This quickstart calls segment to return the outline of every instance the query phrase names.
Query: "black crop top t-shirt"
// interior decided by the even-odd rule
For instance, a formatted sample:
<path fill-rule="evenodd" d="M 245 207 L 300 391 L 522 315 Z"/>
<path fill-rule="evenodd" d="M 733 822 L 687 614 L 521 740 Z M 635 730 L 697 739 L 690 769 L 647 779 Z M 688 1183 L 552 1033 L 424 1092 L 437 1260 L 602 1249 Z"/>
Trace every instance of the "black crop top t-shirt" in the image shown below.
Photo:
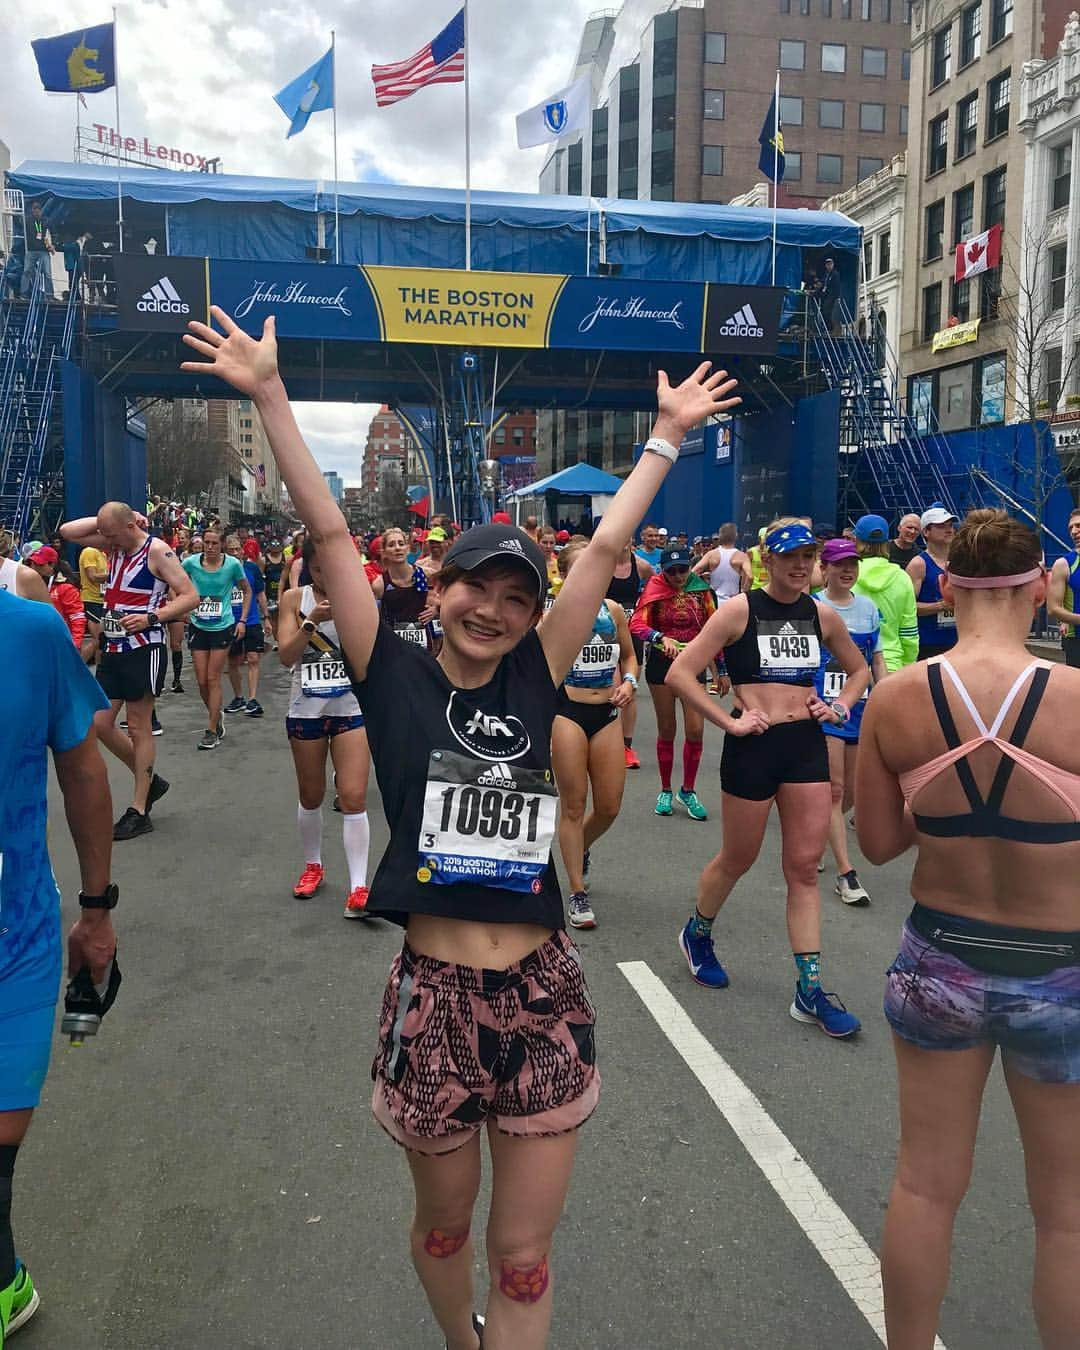
<path fill-rule="evenodd" d="M 818 608 L 814 600 L 803 593 L 791 604 L 776 601 L 763 587 L 748 593 L 749 616 L 745 631 L 740 638 L 726 646 L 724 654 L 728 673 L 733 685 L 769 683 L 813 687 L 820 662 L 822 636 Z"/>
<path fill-rule="evenodd" d="M 364 681 L 352 686 L 361 706 L 391 838 L 371 885 L 368 911 L 404 926 L 411 912 L 482 922 L 524 922 L 562 929 L 563 901 L 551 855 L 558 799 L 549 753 L 557 695 L 539 639 L 532 630 L 502 660 L 489 684 L 465 691 L 452 685 L 431 653 L 397 636 L 387 625 L 380 623 Z"/>

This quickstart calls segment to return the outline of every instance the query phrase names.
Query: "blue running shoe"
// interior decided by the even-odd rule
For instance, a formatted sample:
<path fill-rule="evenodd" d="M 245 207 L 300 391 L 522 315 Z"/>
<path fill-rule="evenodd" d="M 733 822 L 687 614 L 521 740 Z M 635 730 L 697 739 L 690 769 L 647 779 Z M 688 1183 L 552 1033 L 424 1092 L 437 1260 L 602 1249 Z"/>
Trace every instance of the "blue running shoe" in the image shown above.
<path fill-rule="evenodd" d="M 712 937 L 696 935 L 691 931 L 694 920 L 691 918 L 679 935 L 679 945 L 686 959 L 692 976 L 697 983 L 709 988 L 719 989 L 729 986 L 729 977 L 716 956 Z"/>
<path fill-rule="evenodd" d="M 846 1038 L 860 1031 L 861 1024 L 858 1018 L 849 1013 L 835 994 L 827 993 L 818 986 L 809 997 L 802 992 L 801 986 L 797 984 L 794 999 L 789 1010 L 792 1018 L 802 1023 L 815 1024 L 828 1035 L 835 1038 Z"/>
<path fill-rule="evenodd" d="M 698 798 L 695 791 L 681 788 L 678 793 L 678 799 L 685 808 L 692 819 L 700 821 L 707 820 L 708 816 L 707 810 Z"/>
<path fill-rule="evenodd" d="M 673 792 L 669 789 L 667 790 L 661 790 L 656 799 L 655 814 L 662 816 L 671 816 L 673 813 Z"/>

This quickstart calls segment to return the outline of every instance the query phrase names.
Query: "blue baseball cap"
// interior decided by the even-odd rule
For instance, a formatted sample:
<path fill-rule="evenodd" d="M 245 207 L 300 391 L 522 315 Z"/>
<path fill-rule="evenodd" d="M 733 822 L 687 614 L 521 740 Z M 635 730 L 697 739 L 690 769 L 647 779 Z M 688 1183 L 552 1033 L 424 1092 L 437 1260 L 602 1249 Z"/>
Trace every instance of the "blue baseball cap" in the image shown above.
<path fill-rule="evenodd" d="M 888 542 L 890 536 L 888 524 L 884 518 L 875 514 L 861 516 L 854 526 L 856 540 L 866 543 L 879 543 Z"/>
<path fill-rule="evenodd" d="M 764 543 L 771 554 L 783 554 L 800 548 L 817 546 L 817 541 L 809 528 L 801 522 L 780 527 L 767 534 Z"/>

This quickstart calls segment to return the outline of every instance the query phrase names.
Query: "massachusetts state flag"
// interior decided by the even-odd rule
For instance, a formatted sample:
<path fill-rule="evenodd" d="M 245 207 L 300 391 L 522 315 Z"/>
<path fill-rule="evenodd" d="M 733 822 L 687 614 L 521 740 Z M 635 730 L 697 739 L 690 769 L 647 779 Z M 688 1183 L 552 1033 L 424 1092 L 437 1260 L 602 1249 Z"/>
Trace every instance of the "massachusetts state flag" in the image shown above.
<path fill-rule="evenodd" d="M 428 84 L 460 82 L 464 81 L 465 53 L 465 8 L 458 12 L 438 35 L 410 58 L 393 64 L 372 66 L 372 77 L 375 88 L 377 105 L 383 107 L 404 99 Z"/>
<path fill-rule="evenodd" d="M 107 90 L 115 85 L 115 43 L 113 22 L 78 30 L 53 38 L 33 40 L 32 45 L 42 83 L 46 91 L 92 93 Z"/>
<path fill-rule="evenodd" d="M 785 169 L 784 138 L 777 108 L 777 99 L 774 93 L 758 139 L 761 148 L 759 156 L 759 169 L 769 180 L 778 183 L 783 180 Z"/>
<path fill-rule="evenodd" d="M 995 225 L 981 233 L 961 242 L 956 246 L 955 263 L 955 280 L 959 282 L 997 267 L 1001 260 L 1001 249 L 1002 229 L 1001 225 Z"/>

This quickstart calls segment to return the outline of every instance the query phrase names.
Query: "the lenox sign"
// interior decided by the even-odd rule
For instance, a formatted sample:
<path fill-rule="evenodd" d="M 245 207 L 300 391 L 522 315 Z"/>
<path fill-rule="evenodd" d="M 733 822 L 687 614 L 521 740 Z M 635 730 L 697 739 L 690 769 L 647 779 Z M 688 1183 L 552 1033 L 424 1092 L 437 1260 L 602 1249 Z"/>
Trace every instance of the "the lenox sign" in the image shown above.
<path fill-rule="evenodd" d="M 124 156 L 130 155 L 149 163 L 169 167 L 174 166 L 206 173 L 216 173 L 221 171 L 221 157 L 210 157 L 163 144 L 153 144 L 144 136 L 140 138 L 120 135 L 115 129 L 105 124 L 94 123 L 92 127 L 97 139 L 97 145 Z"/>

